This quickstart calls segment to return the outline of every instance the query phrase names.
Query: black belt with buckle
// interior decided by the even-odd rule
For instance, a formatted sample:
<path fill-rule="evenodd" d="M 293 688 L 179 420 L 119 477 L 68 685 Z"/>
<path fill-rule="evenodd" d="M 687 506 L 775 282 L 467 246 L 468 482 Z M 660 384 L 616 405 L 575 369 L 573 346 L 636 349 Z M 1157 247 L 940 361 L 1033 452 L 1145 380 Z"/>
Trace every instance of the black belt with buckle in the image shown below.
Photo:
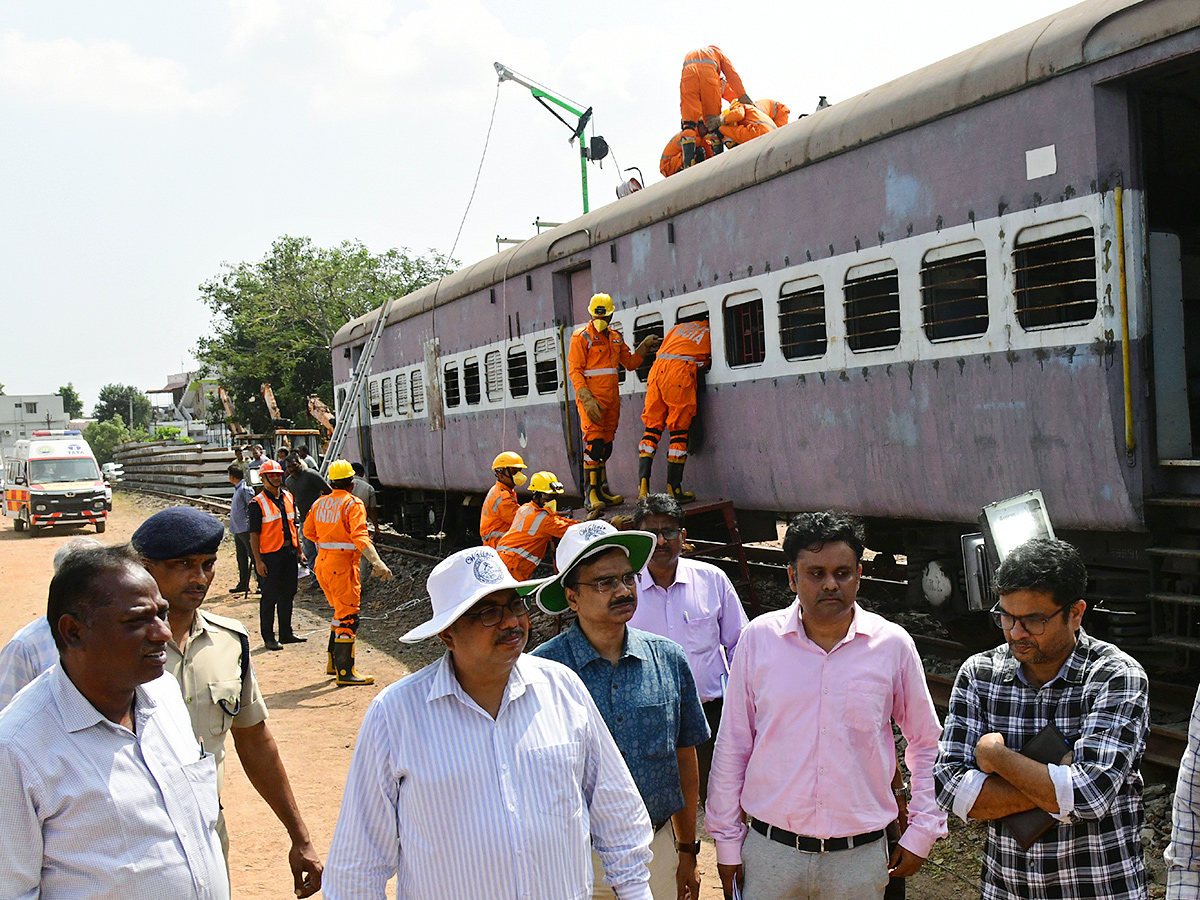
<path fill-rule="evenodd" d="M 751 818 L 751 825 L 753 829 L 771 840 L 788 846 L 799 851 L 814 853 L 820 853 L 844 850 L 874 842 L 885 836 L 883 829 L 851 836 L 821 839 L 797 834 L 770 825 L 760 820 Z"/>

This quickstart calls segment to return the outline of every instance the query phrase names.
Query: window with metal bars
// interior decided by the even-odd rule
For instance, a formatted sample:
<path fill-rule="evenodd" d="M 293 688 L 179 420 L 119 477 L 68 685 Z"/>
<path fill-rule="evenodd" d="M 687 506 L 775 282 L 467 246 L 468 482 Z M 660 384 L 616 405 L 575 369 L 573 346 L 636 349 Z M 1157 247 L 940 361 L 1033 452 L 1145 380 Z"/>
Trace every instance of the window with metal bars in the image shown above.
<path fill-rule="evenodd" d="M 447 364 L 444 368 L 444 391 L 447 408 L 452 408 L 457 407 L 460 403 L 459 371 L 456 364 Z"/>
<path fill-rule="evenodd" d="M 490 351 L 485 354 L 485 386 L 487 398 L 490 402 L 500 402 L 503 398 L 503 369 L 500 351 Z"/>
<path fill-rule="evenodd" d="M 781 351 L 787 360 L 811 359 L 823 356 L 827 348 L 827 339 L 824 286 L 819 278 L 813 277 L 786 283 L 781 288 L 779 302 L 779 332 Z"/>
<path fill-rule="evenodd" d="M 509 348 L 507 355 L 507 372 L 509 391 L 514 398 L 524 397 L 528 395 L 529 389 L 528 357 L 526 349 L 522 346 Z"/>
<path fill-rule="evenodd" d="M 723 313 L 725 336 L 726 362 L 732 367 L 760 364 L 765 358 L 765 328 L 762 296 L 757 290 L 733 295 L 725 299 Z"/>
<path fill-rule="evenodd" d="M 658 336 L 661 340 L 665 335 L 663 316 L 659 313 L 651 313 L 636 318 L 634 322 L 633 333 L 631 348 L 635 347 L 646 337 L 652 334 Z M 647 380 L 653 360 L 653 355 L 647 357 L 637 369 L 636 373 L 639 380 L 643 382 Z M 620 381 L 623 382 L 626 373 L 624 367 L 619 365 L 618 369 Z"/>
<path fill-rule="evenodd" d="M 381 415 L 389 418 L 392 414 L 392 377 L 386 377 L 381 380 L 380 386 L 381 400 Z M 398 381 L 404 377 L 401 375 Z"/>
<path fill-rule="evenodd" d="M 397 415 L 405 416 L 410 413 L 408 378 L 405 376 L 397 376 L 395 382 L 395 395 Z"/>
<path fill-rule="evenodd" d="M 380 403 L 380 386 L 378 380 L 371 380 L 369 383 L 369 398 L 370 414 L 371 418 L 378 418 L 381 412 Z"/>
<path fill-rule="evenodd" d="M 534 348 L 535 383 L 538 394 L 548 394 L 557 392 L 559 385 L 558 363 L 556 342 L 553 336 L 536 340 Z"/>
<path fill-rule="evenodd" d="M 930 250 L 924 257 L 921 270 L 923 327 L 928 338 L 932 341 L 959 339 L 986 333 L 989 319 L 986 264 L 986 255 L 982 244 L 977 242 Z"/>
<path fill-rule="evenodd" d="M 900 300 L 896 265 L 891 259 L 853 268 L 848 272 L 844 286 L 844 310 L 847 342 L 853 352 L 871 351 L 896 347 L 900 340 Z"/>
<path fill-rule="evenodd" d="M 1018 323 L 1027 330 L 1088 322 L 1095 316 L 1098 306 L 1094 230 L 1088 228 L 1025 242 L 1018 236 L 1014 257 L 1015 293 Z"/>
<path fill-rule="evenodd" d="M 463 373 L 463 379 L 465 399 L 468 405 L 476 405 L 480 403 L 481 397 L 481 388 L 480 371 L 478 358 L 472 357 L 464 360 Z"/>
<path fill-rule="evenodd" d="M 414 413 L 418 413 L 424 410 L 425 402 L 425 396 L 422 373 L 418 368 L 411 373 L 410 382 L 410 393 L 412 408 Z"/>

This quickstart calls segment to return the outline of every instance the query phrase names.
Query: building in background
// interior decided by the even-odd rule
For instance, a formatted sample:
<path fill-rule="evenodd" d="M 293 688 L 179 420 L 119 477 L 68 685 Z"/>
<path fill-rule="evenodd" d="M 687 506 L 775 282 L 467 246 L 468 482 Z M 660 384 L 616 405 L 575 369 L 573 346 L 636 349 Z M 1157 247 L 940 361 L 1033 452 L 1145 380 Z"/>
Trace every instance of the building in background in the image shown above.
<path fill-rule="evenodd" d="M 63 398 L 56 394 L 39 395 L 0 395 L 0 447 L 7 456 L 18 440 L 29 438 L 34 430 L 66 429 L 71 427 L 63 406 Z"/>

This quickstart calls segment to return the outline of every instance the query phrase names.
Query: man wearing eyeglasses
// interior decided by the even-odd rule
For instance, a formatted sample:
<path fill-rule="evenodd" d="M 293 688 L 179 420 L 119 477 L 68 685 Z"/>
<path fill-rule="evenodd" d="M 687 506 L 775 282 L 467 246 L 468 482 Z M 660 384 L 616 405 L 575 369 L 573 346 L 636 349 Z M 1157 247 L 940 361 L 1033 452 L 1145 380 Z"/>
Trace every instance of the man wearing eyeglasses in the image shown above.
<path fill-rule="evenodd" d="M 638 574 L 638 605 L 629 626 L 670 638 L 683 647 L 699 693 L 712 736 L 697 747 L 701 797 L 705 797 L 715 738 L 720 722 L 729 663 L 748 619 L 729 577 L 716 565 L 681 557 L 686 534 L 682 505 L 668 494 L 651 494 L 639 499 L 633 515 L 634 528 L 656 535 L 656 544 L 646 569 Z"/>
<path fill-rule="evenodd" d="M 356 743 L 322 887 L 327 900 L 383 900 L 389 878 L 397 876 L 396 897 L 456 900 L 558 900 L 588 896 L 592 880 L 589 847 L 600 853 L 605 875 L 621 900 L 647 900 L 650 823 L 629 772 L 583 683 L 563 666 L 522 654 L 529 634 L 528 608 L 519 593 L 535 586 L 514 581 L 495 550 L 485 546 L 460 551 L 439 563 L 427 579 L 433 616 L 400 638 L 410 644 L 436 636 L 447 649 L 441 659 L 380 692 L 367 711 Z"/>
<path fill-rule="evenodd" d="M 166 667 L 180 684 L 196 736 L 216 759 L 218 794 L 223 789 L 225 738 L 230 731 L 246 776 L 287 830 L 292 842 L 288 860 L 297 896 L 308 897 L 320 890 L 322 864 L 297 805 L 279 751 L 267 724 L 268 711 L 254 675 L 247 631 L 239 621 L 210 613 L 200 609 L 214 577 L 217 554 L 225 530 L 217 517 L 187 505 L 161 511 L 148 518 L 132 535 L 131 544 L 169 605 L 168 616 L 172 639 L 166 644 Z M 218 818 L 217 829 L 223 851 L 228 860 L 228 836 L 223 813 Z"/>
<path fill-rule="evenodd" d="M 578 615 L 576 625 L 535 649 L 533 655 L 563 663 L 578 674 L 593 697 L 636 782 L 654 829 L 649 885 L 655 900 L 699 898 L 699 878 L 696 869 L 699 847 L 695 831 L 699 784 L 696 747 L 710 736 L 686 656 L 678 643 L 628 626 L 638 604 L 636 573 L 642 570 L 655 547 L 654 535 L 637 531 L 619 532 L 608 522 L 590 521 L 567 528 L 555 557 L 559 574 L 539 588 L 535 595 L 542 610 L 557 615 L 569 608 Z M 614 896 L 599 880 L 599 859 L 592 860 L 597 876 L 592 898 Z"/>
<path fill-rule="evenodd" d="M 989 830 L 982 873 L 982 898 L 1093 898 L 1123 900 L 1147 897 L 1141 834 L 1143 820 L 1141 762 L 1148 725 L 1147 677 L 1140 664 L 1114 646 L 1091 637 L 1081 628 L 1087 573 L 1075 547 L 1058 540 L 1034 539 L 1011 551 L 995 574 L 995 588 L 1000 600 L 991 611 L 1007 642 L 967 660 L 956 678 L 935 771 L 939 806 L 965 819 L 988 820 Z M 1059 821 L 1026 849 L 1021 848 L 1002 816 L 1040 808 Z M 1068 750 L 1059 763 L 1040 764 L 1019 751 L 1051 722 L 1065 737 Z"/>

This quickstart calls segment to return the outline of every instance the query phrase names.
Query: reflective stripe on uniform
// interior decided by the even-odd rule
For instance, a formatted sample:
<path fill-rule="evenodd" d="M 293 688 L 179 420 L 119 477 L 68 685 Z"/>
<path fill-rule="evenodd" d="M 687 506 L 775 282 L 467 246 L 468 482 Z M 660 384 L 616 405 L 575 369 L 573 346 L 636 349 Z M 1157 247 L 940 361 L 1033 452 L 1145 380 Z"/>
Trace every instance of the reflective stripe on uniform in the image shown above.
<path fill-rule="evenodd" d="M 342 550 L 356 550 L 358 549 L 356 545 L 352 543 L 339 543 L 341 542 L 324 543 L 318 542 L 317 544 L 318 548 L 323 550 L 327 549 Z"/>
<path fill-rule="evenodd" d="M 490 540 L 494 539 L 498 539 L 504 536 L 508 532 L 506 531 L 496 530 L 483 535 L 483 539 L 485 543 Z"/>
<path fill-rule="evenodd" d="M 720 64 L 715 60 L 704 57 L 692 57 L 694 58 L 689 58 L 684 61 L 683 68 L 685 68 L 689 65 L 698 64 L 705 64 L 714 66 L 718 66 Z"/>
<path fill-rule="evenodd" d="M 699 360 L 697 358 L 685 355 L 658 353 L 655 358 L 659 360 L 681 360 L 699 364 Z"/>
<path fill-rule="evenodd" d="M 497 553 L 510 553 L 514 555 L 519 556 L 535 564 L 540 564 L 541 559 L 533 555 L 522 548 L 506 546 L 502 546 L 497 547 Z"/>
<path fill-rule="evenodd" d="M 618 374 L 618 369 L 614 367 L 612 368 L 585 369 L 583 373 L 585 377 L 589 377 L 601 375 L 614 375 Z"/>

